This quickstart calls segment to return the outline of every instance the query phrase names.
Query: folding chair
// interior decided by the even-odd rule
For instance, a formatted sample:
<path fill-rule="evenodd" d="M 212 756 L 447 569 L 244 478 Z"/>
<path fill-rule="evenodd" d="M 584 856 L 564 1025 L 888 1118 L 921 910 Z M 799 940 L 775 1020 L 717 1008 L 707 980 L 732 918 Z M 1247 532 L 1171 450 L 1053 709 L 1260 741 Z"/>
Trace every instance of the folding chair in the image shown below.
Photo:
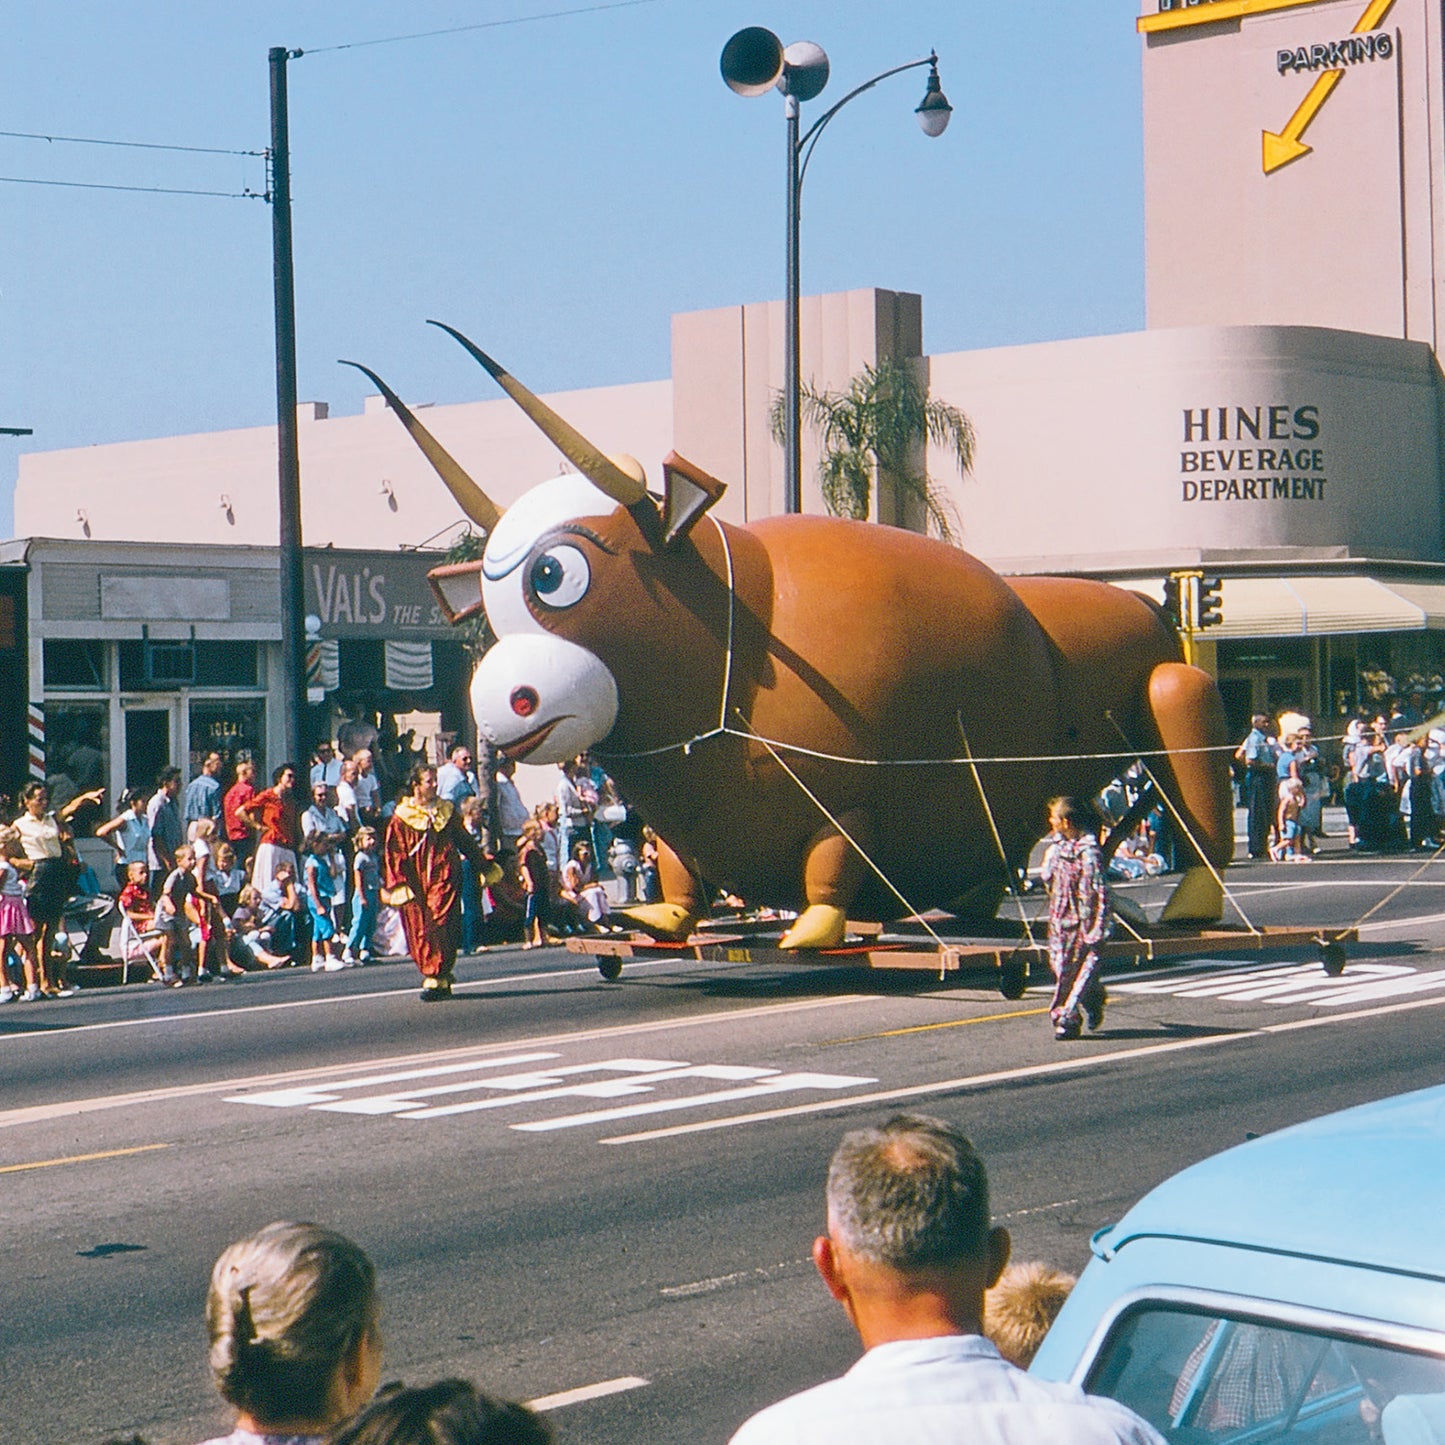
<path fill-rule="evenodd" d="M 158 949 L 161 932 L 155 929 L 139 930 L 129 915 L 122 912 L 121 921 L 111 943 L 112 957 L 117 949 L 122 971 L 122 984 L 128 981 L 128 968 L 131 963 L 143 961 L 150 966 L 152 980 L 159 981 L 164 977 L 158 954 Z"/>

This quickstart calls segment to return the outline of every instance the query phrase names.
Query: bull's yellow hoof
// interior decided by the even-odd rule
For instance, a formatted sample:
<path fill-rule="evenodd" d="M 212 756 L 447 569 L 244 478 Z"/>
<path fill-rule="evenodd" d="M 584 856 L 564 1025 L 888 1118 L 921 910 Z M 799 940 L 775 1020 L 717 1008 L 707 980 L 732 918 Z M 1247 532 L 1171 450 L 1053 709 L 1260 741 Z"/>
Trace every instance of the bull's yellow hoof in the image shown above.
<path fill-rule="evenodd" d="M 665 903 L 645 904 L 613 910 L 613 916 L 620 917 L 654 939 L 667 942 L 682 941 L 689 936 L 697 920 L 697 916 L 680 905 Z"/>
<path fill-rule="evenodd" d="M 846 914 L 844 910 L 828 905 L 815 904 L 807 907 L 779 942 L 779 947 L 786 950 L 834 948 L 842 944 L 846 933 Z"/>
<path fill-rule="evenodd" d="M 1160 923 L 1217 923 L 1222 918 L 1224 898 L 1221 883 L 1207 867 L 1197 866 L 1186 871 L 1172 893 L 1160 915 Z"/>

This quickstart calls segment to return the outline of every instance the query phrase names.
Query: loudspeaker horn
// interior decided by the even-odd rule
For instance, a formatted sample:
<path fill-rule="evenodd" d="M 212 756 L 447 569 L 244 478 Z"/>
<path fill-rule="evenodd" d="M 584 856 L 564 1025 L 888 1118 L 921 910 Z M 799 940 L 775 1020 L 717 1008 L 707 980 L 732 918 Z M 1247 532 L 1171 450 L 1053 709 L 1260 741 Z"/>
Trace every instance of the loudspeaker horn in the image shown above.
<path fill-rule="evenodd" d="M 772 88 L 782 76 L 784 65 L 783 46 L 776 35 L 765 27 L 752 26 L 736 32 L 723 47 L 720 64 L 722 77 L 730 89 L 743 96 L 759 96 Z"/>
<path fill-rule="evenodd" d="M 788 45 L 784 52 L 783 75 L 777 88 L 785 94 L 794 96 L 800 103 L 812 100 L 824 89 L 829 79 L 830 69 L 829 59 L 822 47 L 813 42 L 803 41 Z"/>

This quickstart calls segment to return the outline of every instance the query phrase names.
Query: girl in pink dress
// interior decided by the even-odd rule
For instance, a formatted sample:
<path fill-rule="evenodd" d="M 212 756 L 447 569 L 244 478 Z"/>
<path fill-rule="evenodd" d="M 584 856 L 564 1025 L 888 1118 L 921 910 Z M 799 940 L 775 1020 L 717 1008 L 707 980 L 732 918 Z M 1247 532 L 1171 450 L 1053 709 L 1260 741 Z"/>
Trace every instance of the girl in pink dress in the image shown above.
<path fill-rule="evenodd" d="M 17 829 L 10 826 L 0 827 L 0 958 L 6 947 L 12 945 L 21 958 L 26 988 L 20 997 L 25 1001 L 35 1001 L 41 997 L 38 975 L 38 958 L 35 939 L 36 929 L 25 902 L 25 886 L 20 869 L 29 867 Z M 8 1002 L 16 996 L 16 992 L 0 972 L 0 1002 Z"/>

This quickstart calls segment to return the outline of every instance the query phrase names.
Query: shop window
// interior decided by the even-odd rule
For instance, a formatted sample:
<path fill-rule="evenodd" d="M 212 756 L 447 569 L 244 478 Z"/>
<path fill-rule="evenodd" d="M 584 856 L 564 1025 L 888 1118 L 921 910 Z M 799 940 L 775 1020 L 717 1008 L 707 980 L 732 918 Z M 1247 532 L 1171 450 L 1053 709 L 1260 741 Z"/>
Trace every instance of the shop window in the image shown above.
<path fill-rule="evenodd" d="M 1386 706 L 1393 698 L 1404 702 L 1413 694 L 1419 693 L 1433 714 L 1445 700 L 1445 635 L 1430 630 L 1413 633 L 1362 639 L 1359 646 L 1359 677 L 1362 702 L 1371 707 Z"/>
<path fill-rule="evenodd" d="M 45 712 L 46 775 L 53 807 L 60 807 L 80 793 L 109 784 L 109 703 L 92 702 L 47 702 Z M 86 836 L 107 815 L 101 808 L 87 804 L 74 818 L 76 831 Z"/>
<path fill-rule="evenodd" d="M 119 680 L 122 691 L 173 690 L 180 687 L 251 688 L 259 685 L 258 645 L 254 642 L 141 639 L 122 641 L 117 646 Z"/>
<path fill-rule="evenodd" d="M 258 646 L 255 642 L 233 641 L 199 641 L 194 644 L 195 652 L 195 668 L 194 685 L 198 687 L 256 687 L 259 681 Z"/>
<path fill-rule="evenodd" d="M 93 639 L 46 639 L 43 643 L 43 679 L 46 689 L 103 689 L 107 686 L 106 643 Z"/>
<path fill-rule="evenodd" d="M 120 641 L 117 645 L 118 674 L 121 689 L 127 691 L 152 690 L 172 690 L 191 683 L 194 673 L 194 644 L 184 641 L 163 641 L 145 639 Z"/>
<path fill-rule="evenodd" d="M 246 757 L 257 764 L 258 777 L 269 777 L 266 767 L 265 732 L 265 701 L 261 698 L 203 701 L 191 700 L 189 708 L 189 778 L 197 774 L 206 755 L 213 751 L 221 754 L 224 764 L 221 776 L 224 785 L 228 786 L 234 775 L 234 764 Z"/>

